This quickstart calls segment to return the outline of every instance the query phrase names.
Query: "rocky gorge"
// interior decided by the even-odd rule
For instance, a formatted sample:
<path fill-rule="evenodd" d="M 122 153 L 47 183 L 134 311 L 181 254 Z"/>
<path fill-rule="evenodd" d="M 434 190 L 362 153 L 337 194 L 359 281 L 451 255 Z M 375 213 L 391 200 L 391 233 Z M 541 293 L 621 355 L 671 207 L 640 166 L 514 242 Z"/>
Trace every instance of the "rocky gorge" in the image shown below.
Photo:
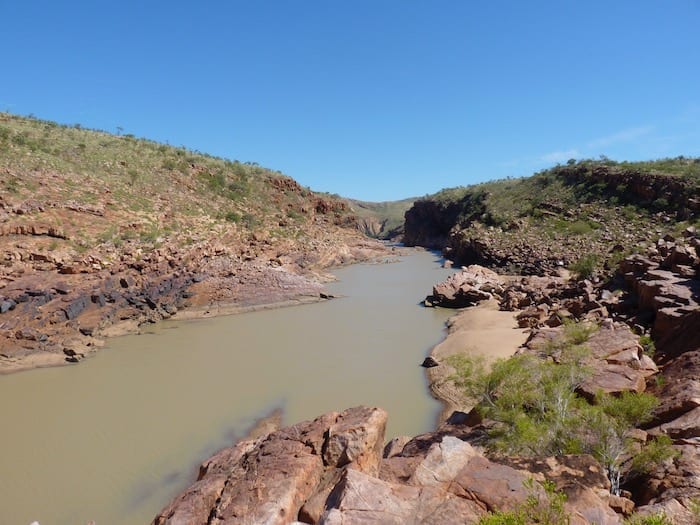
<path fill-rule="evenodd" d="M 485 264 L 507 275 L 476 265 L 468 266 L 434 288 L 425 305 L 465 309 L 451 321 L 447 341 L 459 331 L 460 319 L 480 304 L 512 316 L 513 324 L 526 334 L 524 342 L 511 348 L 515 354 L 555 364 L 561 359 L 551 345 L 575 325 L 586 327 L 582 368 L 590 372 L 576 387 L 576 394 L 594 405 L 604 398 L 625 399 L 628 394 L 651 393 L 656 400 L 650 418 L 624 433 L 625 446 L 619 450 L 617 477 L 592 454 L 503 455 L 487 445 L 496 423 L 476 410 L 455 380 L 456 369 L 449 355 L 434 353 L 425 363 L 432 392 L 447 406 L 435 432 L 384 442 L 382 429 L 388 416 L 379 408 L 359 407 L 325 415 L 227 448 L 201 465 L 198 481 L 172 501 L 155 519 L 154 523 L 591 523 L 603 524 L 648 523 L 700 524 L 700 400 L 697 358 L 700 353 L 698 274 L 700 241 L 693 225 L 682 229 L 684 217 L 694 217 L 692 192 L 673 220 L 666 211 L 655 216 L 660 222 L 638 223 L 640 241 L 631 256 L 620 241 L 638 239 L 630 228 L 604 225 L 592 240 L 578 235 L 592 231 L 585 227 L 573 235 L 570 224 L 579 224 L 581 213 L 603 213 L 599 203 L 583 203 L 558 226 L 564 234 L 580 245 L 573 254 L 550 240 L 529 245 L 530 254 L 504 249 L 500 241 L 506 237 L 517 243 L 525 223 L 507 228 L 464 223 L 450 235 L 424 234 L 420 243 L 440 247 L 460 262 Z M 670 450 L 640 470 L 634 470 L 637 455 L 667 438 Z M 473 229 L 469 243 L 483 248 L 466 256 L 451 244 L 464 226 Z M 566 267 L 590 251 L 602 257 L 588 272 Z M 655 179 L 646 198 L 658 203 L 663 181 Z M 468 351 L 464 343 L 453 344 L 455 355 Z M 455 219 L 437 214 L 449 230 Z M 426 218 L 414 223 L 430 229 Z M 553 209 L 547 203 L 539 203 L 540 209 Z M 407 219 L 407 236 L 414 235 Z"/>
<path fill-rule="evenodd" d="M 548 506 L 547 481 L 566 497 L 565 514 L 569 523 L 622 523 L 626 517 L 663 515 L 676 524 L 696 524 L 700 487 L 698 456 L 700 421 L 698 415 L 697 324 L 690 328 L 697 313 L 696 279 L 685 279 L 682 285 L 668 266 L 668 252 L 694 253 L 695 238 L 665 244 L 676 246 L 647 258 L 631 257 L 622 262 L 618 279 L 628 285 L 625 292 L 611 295 L 605 287 L 560 278 L 504 278 L 482 267 L 467 267 L 436 287 L 429 300 L 454 302 L 458 296 L 462 306 L 485 300 L 497 300 L 504 310 L 517 313 L 517 321 L 530 335 L 517 352 L 541 355 L 543 344 L 561 334 L 566 318 L 575 315 L 600 327 L 589 338 L 591 377 L 578 388 L 583 396 L 593 399 L 597 393 L 652 392 L 660 399 L 651 421 L 635 431 L 633 438 L 642 444 L 661 434 L 671 437 L 675 454 L 614 494 L 603 467 L 590 455 L 523 457 L 493 455 L 482 445 L 490 424 L 468 406 L 453 403 L 436 430 L 423 436 L 397 438 L 384 444 L 383 427 L 388 416 L 379 408 L 359 407 L 298 424 L 224 450 L 201 465 L 198 481 L 162 511 L 154 523 L 473 523 L 493 512 L 508 512 L 534 501 Z M 432 391 L 447 402 L 465 398 L 444 392 L 454 373 L 449 360 L 441 357 L 428 368 Z M 638 335 L 630 329 L 630 322 L 651 332 L 658 343 L 653 360 L 640 344 Z M 643 299 L 649 286 L 666 290 L 655 302 Z M 697 255 L 690 262 L 697 271 Z M 682 339 L 669 335 L 683 333 Z"/>
<path fill-rule="evenodd" d="M 404 240 L 409 244 L 438 248 L 456 264 L 470 265 L 433 289 L 424 305 L 464 309 L 449 324 L 449 352 L 434 352 L 425 363 L 431 390 L 446 406 L 434 432 L 384 441 L 388 413 L 377 407 L 354 407 L 280 429 L 271 425 L 204 461 L 195 482 L 155 516 L 154 523 L 486 523 L 499 517 L 545 523 L 641 523 L 654 517 L 681 525 L 699 523 L 700 321 L 698 290 L 697 180 L 656 170 L 586 161 L 559 167 L 524 180 L 489 183 L 417 201 L 406 214 Z M 137 331 L 146 324 L 173 317 L 209 316 L 268 306 L 322 300 L 326 268 L 386 255 L 388 249 L 357 230 L 378 231 L 381 221 L 356 217 L 345 200 L 305 189 L 290 178 L 250 163 L 223 160 L 178 148 L 1 114 L 0 277 L 0 372 L 79 362 L 100 348 L 106 337 Z M 503 333 L 486 327 L 485 339 L 508 346 L 508 353 L 557 366 L 565 361 L 556 344 L 571 326 L 585 326 L 579 365 L 589 373 L 575 384 L 576 395 L 592 407 L 604 399 L 625 399 L 628 394 L 652 393 L 656 400 L 651 416 L 623 433 L 614 470 L 591 453 L 507 454 L 488 445 L 498 424 L 465 395 L 453 356 L 469 353 L 470 324 L 462 322 L 471 312 L 488 310 L 506 321 Z M 642 471 L 635 471 L 635 456 L 663 441 L 671 447 Z M 677 159 L 669 166 L 694 174 L 697 159 Z"/>

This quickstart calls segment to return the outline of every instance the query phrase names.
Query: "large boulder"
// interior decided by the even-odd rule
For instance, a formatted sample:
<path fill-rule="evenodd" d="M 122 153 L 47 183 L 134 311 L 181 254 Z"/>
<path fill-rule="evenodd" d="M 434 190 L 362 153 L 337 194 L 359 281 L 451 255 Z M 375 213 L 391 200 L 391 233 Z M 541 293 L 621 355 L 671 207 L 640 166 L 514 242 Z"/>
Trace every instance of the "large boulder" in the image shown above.
<path fill-rule="evenodd" d="M 471 265 L 448 277 L 444 282 L 434 285 L 432 295 L 428 296 L 425 301 L 426 305 L 460 308 L 475 305 L 482 301 L 488 300 L 503 293 L 503 280 L 497 273 L 478 265 Z"/>
<path fill-rule="evenodd" d="M 420 524 L 450 525 L 456 523 L 476 523 L 483 511 L 476 503 L 435 487 L 422 487 L 391 483 L 351 470 L 346 470 L 341 481 L 335 488 L 328 499 L 326 509 L 319 522 L 324 525 L 387 524 L 403 525 L 407 523 Z"/>
<path fill-rule="evenodd" d="M 304 503 L 320 499 L 314 496 L 320 491 L 330 492 L 329 480 L 340 467 L 376 475 L 381 458 L 387 415 L 385 411 L 376 408 L 358 407 L 339 413 L 332 413 L 272 433 L 253 441 L 245 441 L 222 451 L 202 465 L 198 481 L 175 498 L 154 520 L 155 525 L 201 523 L 251 523 L 285 524 L 297 520 Z M 320 508 L 306 508 L 305 515 L 320 514 Z"/>

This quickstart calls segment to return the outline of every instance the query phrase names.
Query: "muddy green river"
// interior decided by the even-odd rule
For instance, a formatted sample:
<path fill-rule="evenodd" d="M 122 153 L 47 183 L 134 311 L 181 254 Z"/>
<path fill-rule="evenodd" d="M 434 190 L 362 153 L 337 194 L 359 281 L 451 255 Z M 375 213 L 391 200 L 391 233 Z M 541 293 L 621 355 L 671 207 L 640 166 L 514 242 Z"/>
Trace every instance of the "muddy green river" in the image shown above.
<path fill-rule="evenodd" d="M 73 366 L 36 370 L 0 377 L 0 524 L 27 525 L 36 520 L 43 525 L 84 524 L 93 519 L 97 525 L 146 524 L 179 491 L 195 479 L 198 464 L 218 449 L 233 443 L 261 417 L 277 407 L 283 409 L 284 425 L 313 418 L 325 412 L 363 404 L 382 407 L 389 412 L 387 438 L 424 432 L 433 428 L 440 406 L 429 396 L 421 360 L 442 337 L 449 311 L 423 308 L 419 304 L 432 287 L 451 272 L 440 268 L 436 255 L 418 251 L 393 263 L 356 265 L 334 271 L 339 280 L 327 286 L 330 292 L 344 297 L 321 303 L 194 321 L 167 321 L 149 328 L 147 334 L 113 339 L 93 358 Z"/>

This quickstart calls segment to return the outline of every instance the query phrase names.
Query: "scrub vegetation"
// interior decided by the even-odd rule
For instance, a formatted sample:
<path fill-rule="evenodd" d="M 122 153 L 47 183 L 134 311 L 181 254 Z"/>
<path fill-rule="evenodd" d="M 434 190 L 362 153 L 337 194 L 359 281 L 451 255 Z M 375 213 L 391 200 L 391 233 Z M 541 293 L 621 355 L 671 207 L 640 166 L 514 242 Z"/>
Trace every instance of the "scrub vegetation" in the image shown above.
<path fill-rule="evenodd" d="M 650 419 L 658 400 L 649 393 L 624 392 L 619 397 L 599 392 L 592 401 L 578 394 L 578 387 L 592 374 L 586 363 L 590 353 L 585 343 L 596 326 L 577 323 L 565 325 L 563 334 L 544 347 L 540 355 L 523 353 L 505 360 L 500 359 L 487 368 L 482 360 L 461 356 L 452 357 L 451 364 L 457 371 L 453 379 L 482 416 L 490 422 L 486 446 L 495 454 L 530 456 L 549 456 L 586 453 L 594 456 L 605 470 L 610 481 L 613 493 L 620 495 L 622 484 L 674 455 L 670 438 L 662 435 L 643 444 L 635 440 L 633 430 Z"/>
<path fill-rule="evenodd" d="M 470 186 L 447 189 L 419 199 L 406 215 L 406 244 L 431 245 L 437 248 L 447 247 L 462 264 L 478 263 L 502 267 L 506 273 L 550 273 L 558 266 L 566 267 L 583 278 L 606 275 L 624 257 L 636 250 L 645 251 L 651 239 L 667 233 L 676 234 L 691 226 L 700 227 L 697 196 L 700 191 L 700 158 L 678 157 L 653 161 L 617 163 L 608 159 L 572 161 L 537 173 L 527 178 L 498 180 Z M 473 244 L 478 241 L 495 248 L 487 256 Z"/>
<path fill-rule="evenodd" d="M 244 162 L 216 157 L 184 147 L 164 144 L 126 134 L 115 134 L 26 117 L 0 113 L 0 190 L 11 194 L 13 201 L 34 199 L 49 215 L 51 209 L 67 206 L 94 214 L 93 224 L 74 227 L 66 217 L 56 217 L 76 251 L 101 244 L 120 245 L 125 242 L 139 242 L 152 246 L 168 238 L 187 244 L 224 229 L 229 233 L 234 230 L 241 236 L 257 232 L 274 232 L 280 238 L 296 239 L 304 236 L 319 208 L 337 224 L 352 224 L 354 219 L 346 203 L 338 198 L 314 193 L 280 172 L 265 168 L 254 162 Z M 18 222 L 30 220 L 26 213 Z"/>

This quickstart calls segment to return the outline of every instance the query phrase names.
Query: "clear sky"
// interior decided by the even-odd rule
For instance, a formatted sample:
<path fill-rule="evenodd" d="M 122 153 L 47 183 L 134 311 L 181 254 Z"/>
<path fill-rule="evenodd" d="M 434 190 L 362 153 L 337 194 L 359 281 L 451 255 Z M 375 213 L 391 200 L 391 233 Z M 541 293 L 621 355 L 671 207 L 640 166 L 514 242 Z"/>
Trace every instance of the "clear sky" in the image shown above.
<path fill-rule="evenodd" d="M 617 160 L 637 160 L 681 155 L 700 156 L 700 0 L 509 0 L 209 0 L 200 2 L 176 0 L 64 1 L 0 0 L 0 110 L 115 132 L 122 132 L 237 160 L 252 161 L 287 174 L 315 190 L 375 201 L 421 196 L 444 188 L 511 176 L 523 176 L 572 158 L 607 156 Z"/>

